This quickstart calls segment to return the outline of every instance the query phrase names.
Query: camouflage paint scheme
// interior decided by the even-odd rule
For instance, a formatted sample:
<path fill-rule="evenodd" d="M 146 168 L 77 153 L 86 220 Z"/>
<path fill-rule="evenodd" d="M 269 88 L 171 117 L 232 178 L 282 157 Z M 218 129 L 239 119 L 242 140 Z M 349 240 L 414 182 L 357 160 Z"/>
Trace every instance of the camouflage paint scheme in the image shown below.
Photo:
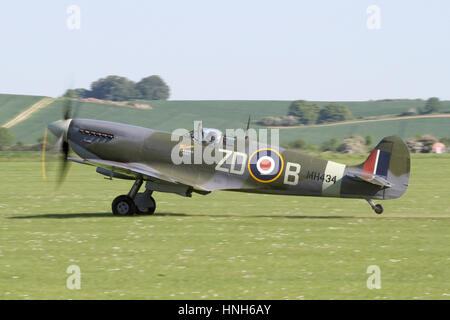
<path fill-rule="evenodd" d="M 156 191 L 172 192 L 187 196 L 194 192 L 205 194 L 215 190 L 224 190 L 257 193 L 372 199 L 392 199 L 400 197 L 407 190 L 410 171 L 410 158 L 408 149 L 399 137 L 388 137 L 383 139 L 374 150 L 390 154 L 387 175 L 382 177 L 365 173 L 364 163 L 358 166 L 348 166 L 308 155 L 300 152 L 281 148 L 275 150 L 282 156 L 283 165 L 279 176 L 270 183 L 259 182 L 250 174 L 248 162 L 251 155 L 247 151 L 271 147 L 252 141 L 245 141 L 247 158 L 245 163 L 236 162 L 235 166 L 242 174 L 229 173 L 231 163 L 225 163 L 220 167 L 224 170 L 217 170 L 217 164 L 174 164 L 171 159 L 172 148 L 190 149 L 190 146 L 181 145 L 178 141 L 172 141 L 171 133 L 123 124 L 89 119 L 71 119 L 64 136 L 74 150 L 82 159 L 71 158 L 72 161 L 96 166 L 99 173 L 115 178 L 120 178 L 133 180 L 140 179 L 148 182 L 146 187 Z M 214 147 L 214 153 L 220 148 L 225 148 L 222 139 Z"/>

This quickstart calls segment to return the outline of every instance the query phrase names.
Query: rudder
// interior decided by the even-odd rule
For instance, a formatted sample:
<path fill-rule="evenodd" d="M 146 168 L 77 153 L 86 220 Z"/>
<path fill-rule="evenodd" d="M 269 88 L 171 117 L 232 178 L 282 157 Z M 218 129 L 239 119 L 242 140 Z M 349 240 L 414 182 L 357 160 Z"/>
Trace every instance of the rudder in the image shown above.
<path fill-rule="evenodd" d="M 402 196 L 406 191 L 408 187 L 410 174 L 410 154 L 408 148 L 401 138 L 396 136 L 390 136 L 382 139 L 380 143 L 375 148 L 364 163 L 360 165 L 363 175 L 375 175 L 383 177 L 392 185 L 392 187 L 384 189 L 382 199 L 393 199 Z"/>

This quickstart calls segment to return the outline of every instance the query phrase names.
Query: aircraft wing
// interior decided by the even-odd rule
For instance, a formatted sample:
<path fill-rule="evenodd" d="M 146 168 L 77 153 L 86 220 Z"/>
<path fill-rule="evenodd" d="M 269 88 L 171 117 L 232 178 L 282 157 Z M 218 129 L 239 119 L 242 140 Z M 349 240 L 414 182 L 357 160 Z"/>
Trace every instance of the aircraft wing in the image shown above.
<path fill-rule="evenodd" d="M 78 163 L 90 165 L 108 170 L 131 178 L 135 178 L 139 176 L 142 176 L 150 180 L 161 180 L 167 182 L 178 184 L 190 185 L 169 176 L 147 165 L 139 163 L 126 163 L 106 160 L 96 159 L 89 159 L 71 158 L 67 158 L 70 160 Z"/>
<path fill-rule="evenodd" d="M 240 177 L 231 178 L 220 175 L 214 175 L 213 178 L 202 184 L 198 184 L 196 177 L 191 177 L 187 175 L 180 174 L 180 171 L 170 170 L 167 166 L 163 166 L 139 163 L 126 163 L 122 162 L 98 159 L 67 158 L 69 160 L 83 164 L 91 165 L 97 167 L 97 172 L 107 176 L 109 176 L 113 172 L 116 178 L 128 179 L 133 180 L 140 176 L 147 180 L 162 184 L 172 184 L 190 187 L 197 193 L 206 194 L 215 190 L 233 190 L 241 188 L 242 184 Z M 99 171 L 99 167 L 105 170 L 103 172 Z"/>
<path fill-rule="evenodd" d="M 355 180 L 366 182 L 371 184 L 376 185 L 382 188 L 390 188 L 394 185 L 386 179 L 378 175 L 365 173 L 359 174 L 361 173 L 350 173 L 346 175 Z"/>

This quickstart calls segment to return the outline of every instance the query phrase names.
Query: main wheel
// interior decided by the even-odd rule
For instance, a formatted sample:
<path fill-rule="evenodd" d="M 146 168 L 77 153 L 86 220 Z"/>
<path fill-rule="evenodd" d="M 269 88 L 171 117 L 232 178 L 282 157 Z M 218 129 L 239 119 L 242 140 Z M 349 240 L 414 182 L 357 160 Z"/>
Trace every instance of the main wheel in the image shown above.
<path fill-rule="evenodd" d="M 156 207 L 156 203 L 153 197 L 150 196 L 149 198 L 152 204 L 148 207 L 140 207 L 136 206 L 137 210 L 136 209 L 137 214 L 144 215 L 152 215 L 155 213 Z"/>
<path fill-rule="evenodd" d="M 374 209 L 375 213 L 380 214 L 382 214 L 384 210 L 383 206 L 380 204 L 376 204 Z"/>
<path fill-rule="evenodd" d="M 123 195 L 116 197 L 112 203 L 112 211 L 114 215 L 119 216 L 130 216 L 136 213 L 136 207 L 134 203 L 133 199 L 132 199 L 126 195 Z"/>

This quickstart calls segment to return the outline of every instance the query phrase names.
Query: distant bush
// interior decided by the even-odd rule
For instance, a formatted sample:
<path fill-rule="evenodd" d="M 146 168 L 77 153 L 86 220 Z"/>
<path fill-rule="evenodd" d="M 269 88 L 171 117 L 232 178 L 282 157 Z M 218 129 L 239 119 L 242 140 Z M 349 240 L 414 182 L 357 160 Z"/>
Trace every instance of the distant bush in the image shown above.
<path fill-rule="evenodd" d="M 324 142 L 323 142 L 320 149 L 325 152 L 325 151 L 329 151 L 336 152 L 340 144 L 339 140 L 337 138 L 333 138 L 329 140 Z"/>
<path fill-rule="evenodd" d="M 374 140 L 373 136 L 369 135 L 365 137 L 365 142 L 366 146 L 371 147 L 373 145 L 374 141 Z"/>
<path fill-rule="evenodd" d="M 307 148 L 308 145 L 306 141 L 302 139 L 296 139 L 288 144 L 289 149 L 290 148 L 303 149 Z"/>
<path fill-rule="evenodd" d="M 407 110 L 409 111 L 404 112 L 400 114 L 398 115 L 400 116 L 414 116 L 419 114 L 419 111 L 415 108 L 411 108 L 409 109 Z"/>
<path fill-rule="evenodd" d="M 316 103 L 305 101 L 307 100 L 296 100 L 291 103 L 289 107 L 287 116 L 279 117 L 265 117 L 258 121 L 257 123 L 264 126 L 291 126 L 299 124 L 306 125 L 344 121 L 354 119 L 353 115 L 348 107 L 342 104 L 336 103 L 330 103 L 324 106 Z"/>
<path fill-rule="evenodd" d="M 296 125 L 299 123 L 297 118 L 293 116 L 284 116 L 280 117 L 265 117 L 256 122 L 259 124 L 265 126 L 291 126 Z"/>
<path fill-rule="evenodd" d="M 293 102 L 292 102 L 289 108 L 288 113 L 289 116 L 293 116 L 297 118 L 299 123 L 307 125 L 310 124 L 316 124 L 319 118 L 319 114 L 323 107 L 321 105 L 303 100 L 298 100 Z"/>
<path fill-rule="evenodd" d="M 136 82 L 135 88 L 140 96 L 141 99 L 150 100 L 168 100 L 170 93 L 170 89 L 161 77 L 156 75 L 153 75 L 148 77 L 144 78 L 137 83 Z"/>
<path fill-rule="evenodd" d="M 130 99 L 134 99 L 139 97 L 138 91 L 135 88 L 135 83 L 125 77 L 117 76 L 108 76 L 108 77 L 100 79 L 96 81 L 91 84 L 91 97 L 104 100 L 119 101 L 125 101 Z"/>
<path fill-rule="evenodd" d="M 0 128 L 0 149 L 2 149 L 5 147 L 7 147 L 13 144 L 14 140 L 14 137 L 7 128 L 1 127 Z"/>
<path fill-rule="evenodd" d="M 308 102 L 304 100 L 299 100 L 293 102 L 290 106 L 288 111 L 288 115 L 292 116 L 297 117 L 299 122 L 306 125 L 313 124 L 336 122 L 344 121 L 354 119 L 352 114 L 348 107 L 342 104 L 336 103 L 330 103 L 324 106 L 322 106 L 316 103 Z"/>
<path fill-rule="evenodd" d="M 138 99 L 151 100 L 167 100 L 170 95 L 170 88 L 159 75 L 153 75 L 142 79 L 137 83 L 133 82 L 125 77 L 111 75 L 93 82 L 91 85 L 91 90 L 80 88 L 67 90 L 63 96 L 66 97 L 82 99 L 87 98 L 94 98 L 103 100 L 118 101 L 125 101 Z"/>
<path fill-rule="evenodd" d="M 319 123 L 323 123 L 338 122 L 355 119 L 354 118 L 351 112 L 348 107 L 342 104 L 335 103 L 331 103 L 326 105 L 321 109 L 319 113 L 319 117 L 317 121 Z"/>
<path fill-rule="evenodd" d="M 439 113 L 441 109 L 441 106 L 439 98 L 435 97 L 432 97 L 427 100 L 423 109 L 421 113 L 424 114 Z"/>
<path fill-rule="evenodd" d="M 423 99 L 419 98 L 414 99 L 402 98 L 398 98 L 394 99 L 385 99 L 371 100 L 369 101 L 384 102 L 397 102 L 414 101 L 423 101 Z"/>
<path fill-rule="evenodd" d="M 70 98 L 76 98 L 80 99 L 87 98 L 91 97 L 91 91 L 81 88 L 77 88 L 79 89 L 68 89 L 63 96 L 63 97 Z"/>

